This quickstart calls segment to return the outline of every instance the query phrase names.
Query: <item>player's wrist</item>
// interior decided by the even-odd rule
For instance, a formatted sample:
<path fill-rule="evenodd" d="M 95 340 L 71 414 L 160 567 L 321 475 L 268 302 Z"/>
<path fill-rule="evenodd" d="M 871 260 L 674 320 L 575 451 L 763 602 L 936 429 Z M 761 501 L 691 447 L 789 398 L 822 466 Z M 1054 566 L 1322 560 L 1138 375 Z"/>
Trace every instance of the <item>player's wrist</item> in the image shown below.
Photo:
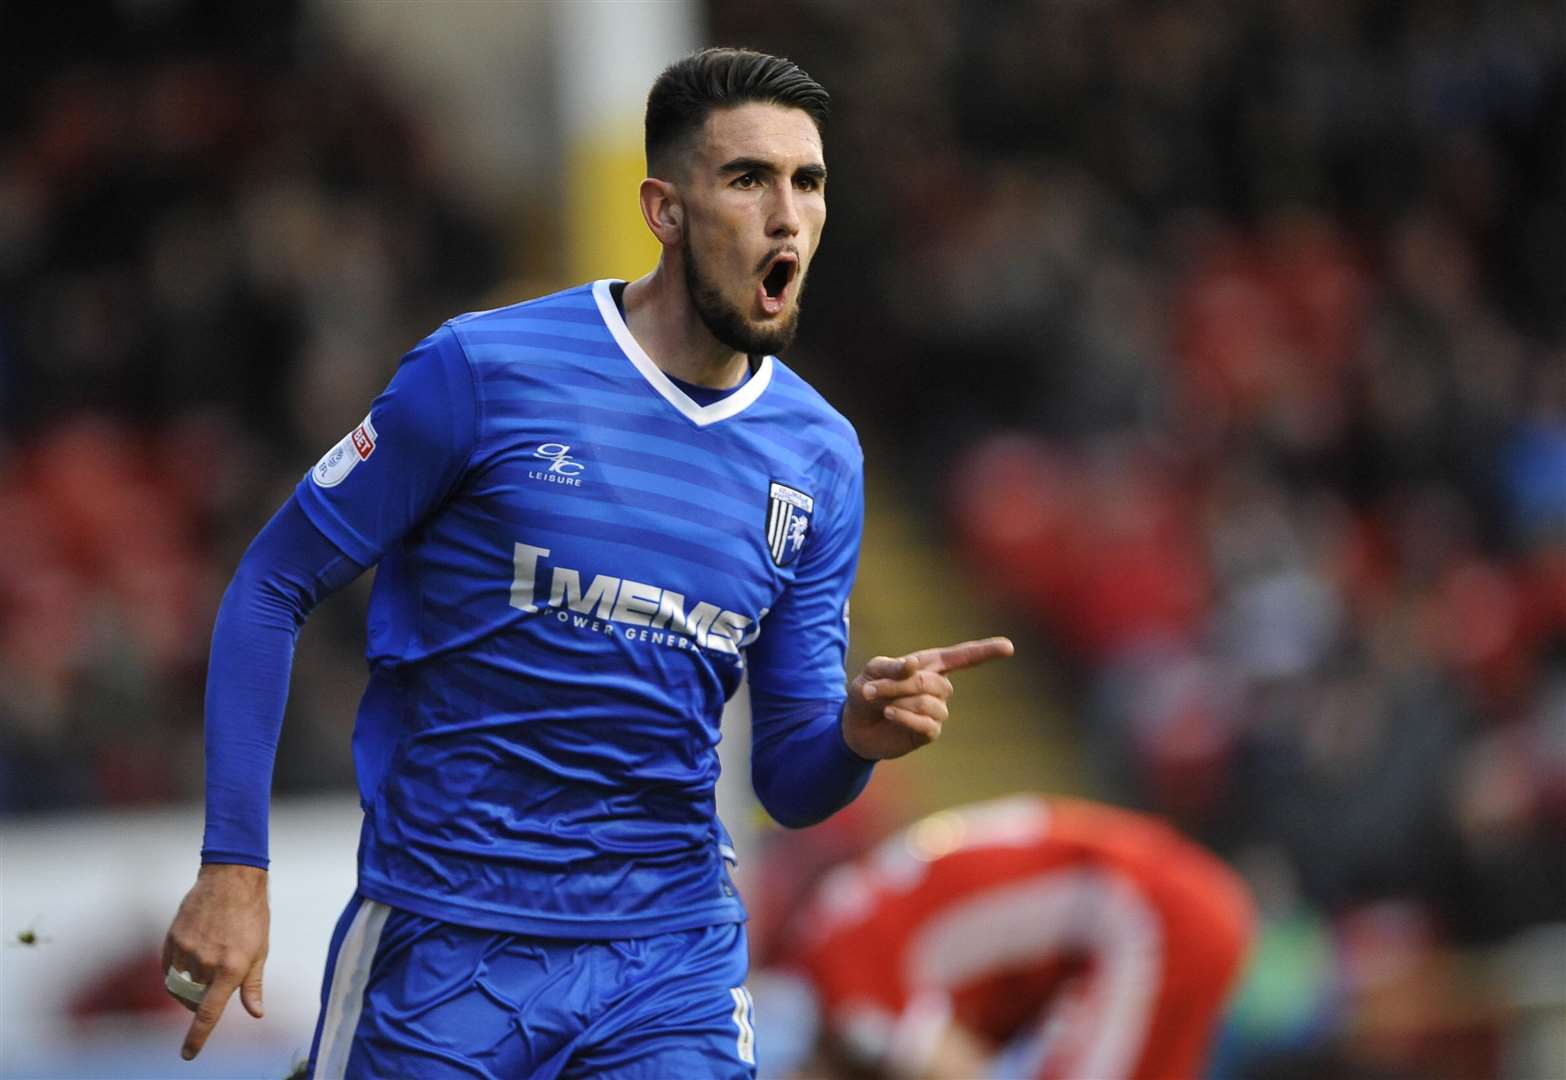
<path fill-rule="evenodd" d="M 269 874 L 268 870 L 243 863 L 206 862 L 202 864 L 198 872 L 198 883 L 265 893 Z"/>
<path fill-rule="evenodd" d="M 839 746 L 848 756 L 860 763 L 872 764 L 879 760 L 872 747 L 867 746 L 857 735 L 861 726 L 852 715 L 855 705 L 851 699 L 845 703 L 839 718 L 838 728 Z"/>
<path fill-rule="evenodd" d="M 200 852 L 200 864 L 205 865 L 244 865 L 264 871 L 269 868 L 269 859 L 265 853 L 265 847 L 260 848 L 261 853 L 257 855 L 257 849 L 250 845 L 237 845 L 233 847 L 221 847 L 210 845 L 204 845 Z"/>

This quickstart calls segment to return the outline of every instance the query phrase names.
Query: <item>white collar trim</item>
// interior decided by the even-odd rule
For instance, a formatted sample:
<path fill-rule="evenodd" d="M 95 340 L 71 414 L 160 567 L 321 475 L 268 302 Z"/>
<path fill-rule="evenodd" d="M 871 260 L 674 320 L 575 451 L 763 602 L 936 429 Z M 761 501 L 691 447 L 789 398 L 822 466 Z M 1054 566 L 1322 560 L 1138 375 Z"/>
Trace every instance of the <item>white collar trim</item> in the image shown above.
<path fill-rule="evenodd" d="M 611 293 L 611 285 L 617 283 L 616 279 L 604 279 L 593 282 L 592 291 L 602 319 L 624 354 L 656 392 L 696 426 L 703 427 L 739 414 L 752 404 L 768 387 L 773 372 L 774 358 L 766 355 L 746 382 L 731 394 L 709 405 L 700 405 L 679 388 L 669 377 L 645 352 L 631 334 L 622 317 Z"/>

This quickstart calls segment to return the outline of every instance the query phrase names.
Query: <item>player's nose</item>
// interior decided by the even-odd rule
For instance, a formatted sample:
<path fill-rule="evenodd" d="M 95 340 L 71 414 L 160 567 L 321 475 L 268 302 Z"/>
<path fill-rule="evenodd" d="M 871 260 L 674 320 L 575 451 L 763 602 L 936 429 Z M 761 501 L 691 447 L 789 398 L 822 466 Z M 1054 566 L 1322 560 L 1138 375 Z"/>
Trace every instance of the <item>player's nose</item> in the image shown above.
<path fill-rule="evenodd" d="M 787 185 L 780 185 L 769 209 L 767 228 L 768 235 L 773 237 L 784 236 L 791 237 L 800 233 L 801 219 L 798 206 L 792 191 Z"/>

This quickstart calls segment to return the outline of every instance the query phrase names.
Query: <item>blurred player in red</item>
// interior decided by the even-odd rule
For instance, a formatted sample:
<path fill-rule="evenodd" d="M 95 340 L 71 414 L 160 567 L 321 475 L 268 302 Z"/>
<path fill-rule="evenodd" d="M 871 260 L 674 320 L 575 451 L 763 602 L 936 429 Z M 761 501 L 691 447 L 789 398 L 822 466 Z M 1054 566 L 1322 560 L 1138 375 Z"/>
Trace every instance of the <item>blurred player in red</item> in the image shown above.
<path fill-rule="evenodd" d="M 1252 907 L 1245 887 L 1234 871 L 1156 819 L 1087 802 L 1022 796 L 935 814 L 885 842 L 867 856 L 832 870 L 814 890 L 785 937 L 783 966 L 806 976 L 818 1002 L 822 1025 L 816 1061 L 799 1075 L 843 1074 L 899 1077 L 1182 1078 L 1200 1077 L 1216 1022 L 1242 964 L 1251 933 Z M 762 1066 L 768 1063 L 768 994 L 757 986 Z M 797 1064 L 774 1058 L 779 1072 Z"/>

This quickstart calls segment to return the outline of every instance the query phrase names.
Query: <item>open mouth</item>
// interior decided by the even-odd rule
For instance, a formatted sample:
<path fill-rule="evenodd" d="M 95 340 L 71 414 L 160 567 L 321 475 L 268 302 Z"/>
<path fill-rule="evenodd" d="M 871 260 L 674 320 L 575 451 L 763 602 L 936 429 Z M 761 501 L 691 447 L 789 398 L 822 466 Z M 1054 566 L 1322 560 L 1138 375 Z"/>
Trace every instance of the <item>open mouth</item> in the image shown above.
<path fill-rule="evenodd" d="M 778 254 L 768 266 L 760 284 L 760 302 L 763 310 L 769 314 L 778 314 L 785 308 L 788 291 L 799 267 L 798 258 L 792 252 Z"/>

